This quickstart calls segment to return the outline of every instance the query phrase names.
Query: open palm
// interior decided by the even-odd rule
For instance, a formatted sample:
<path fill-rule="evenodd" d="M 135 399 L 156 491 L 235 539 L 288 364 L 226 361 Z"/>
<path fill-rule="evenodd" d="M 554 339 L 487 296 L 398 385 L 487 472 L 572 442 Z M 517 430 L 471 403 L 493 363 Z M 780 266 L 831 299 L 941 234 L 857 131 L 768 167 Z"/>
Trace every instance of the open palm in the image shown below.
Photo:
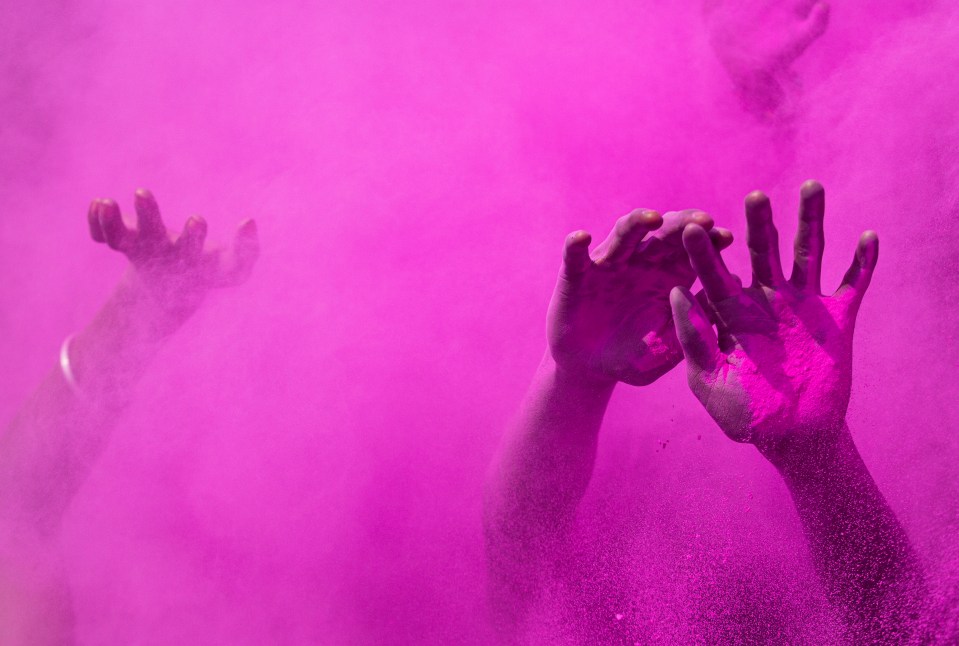
<path fill-rule="evenodd" d="M 803 185 L 792 278 L 784 279 L 769 200 L 759 191 L 746 197 L 748 244 L 752 261 L 753 285 L 746 289 L 728 270 L 703 229 L 691 226 L 683 235 L 692 265 L 702 281 L 716 331 L 699 303 L 683 290 L 675 290 L 671 297 L 678 335 L 688 361 L 690 388 L 727 435 L 737 441 L 755 443 L 763 452 L 781 450 L 787 445 L 815 438 L 820 433 L 838 432 L 844 421 L 850 395 L 853 330 L 858 309 L 878 258 L 878 239 L 873 231 L 862 234 L 854 260 L 839 289 L 831 297 L 820 294 L 820 272 L 823 244 L 824 191 L 816 181 Z"/>

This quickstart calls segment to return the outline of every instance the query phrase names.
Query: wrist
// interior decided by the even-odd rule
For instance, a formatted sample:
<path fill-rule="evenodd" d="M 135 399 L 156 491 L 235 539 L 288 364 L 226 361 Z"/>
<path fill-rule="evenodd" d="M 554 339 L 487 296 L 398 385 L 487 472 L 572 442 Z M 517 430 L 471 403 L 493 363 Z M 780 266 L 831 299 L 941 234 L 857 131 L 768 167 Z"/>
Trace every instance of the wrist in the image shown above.
<path fill-rule="evenodd" d="M 549 437 L 551 442 L 563 438 L 582 437 L 595 437 L 598 433 L 615 385 L 615 381 L 592 379 L 575 370 L 570 370 L 557 364 L 547 351 L 537 370 L 527 395 L 523 408 L 535 422 L 525 425 L 529 428 L 535 428 Z"/>
<path fill-rule="evenodd" d="M 202 293 L 186 282 L 181 283 L 159 280 L 145 274 L 131 266 L 118 285 L 104 309 L 121 317 L 126 327 L 133 336 L 143 341 L 159 341 L 169 336 L 182 326 L 198 308 L 202 299 Z"/>
<path fill-rule="evenodd" d="M 566 366 L 556 361 L 548 348 L 540 365 L 540 372 L 549 375 L 556 386 L 562 389 L 580 393 L 584 395 L 604 395 L 608 397 L 612 392 L 618 380 L 606 376 L 597 374 L 585 368 L 581 368 Z"/>
<path fill-rule="evenodd" d="M 813 434 L 797 432 L 788 434 L 774 446 L 757 447 L 788 483 L 801 483 L 813 480 L 820 480 L 846 468 L 853 459 L 859 457 L 848 427 L 844 420 L 834 427 L 820 430 Z"/>
<path fill-rule="evenodd" d="M 121 281 L 90 323 L 70 338 L 62 348 L 60 360 L 65 377 L 73 389 L 100 403 L 115 403 L 125 401 L 129 395 L 130 386 L 138 379 L 175 327 L 171 328 L 160 307 L 132 269 Z"/>

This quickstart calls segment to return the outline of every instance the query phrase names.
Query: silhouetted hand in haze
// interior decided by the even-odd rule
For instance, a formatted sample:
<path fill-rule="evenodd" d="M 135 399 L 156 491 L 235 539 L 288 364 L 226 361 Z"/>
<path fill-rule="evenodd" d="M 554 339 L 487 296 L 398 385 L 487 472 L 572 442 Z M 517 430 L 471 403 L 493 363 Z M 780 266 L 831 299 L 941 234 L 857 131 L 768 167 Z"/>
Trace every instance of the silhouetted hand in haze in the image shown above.
<path fill-rule="evenodd" d="M 759 191 L 746 197 L 747 241 L 753 265 L 753 285 L 746 288 L 728 271 L 702 227 L 690 226 L 684 234 L 684 244 L 719 323 L 718 337 L 704 311 L 685 290 L 677 289 L 672 295 L 674 318 L 687 356 L 690 387 L 725 433 L 735 441 L 755 443 L 764 454 L 815 441 L 821 433 L 837 433 L 843 424 L 850 396 L 853 328 L 858 310 L 878 258 L 878 237 L 871 230 L 861 236 L 852 265 L 836 293 L 825 297 L 820 292 L 820 269 L 823 246 L 824 193 L 819 183 L 809 182 L 802 187 L 799 231 L 796 239 L 793 272 L 789 281 L 784 277 L 779 258 L 778 239 L 768 198 Z"/>
<path fill-rule="evenodd" d="M 878 260 L 878 237 L 871 230 L 861 235 L 852 264 L 837 291 L 829 297 L 820 293 L 820 275 L 823 246 L 824 191 L 818 182 L 803 184 L 791 279 L 784 279 L 769 200 L 759 191 L 746 196 L 747 238 L 754 283 L 747 289 L 729 272 L 702 227 L 688 226 L 683 237 L 691 262 L 704 287 L 716 329 L 697 300 L 684 288 L 673 289 L 671 302 L 677 333 L 687 361 L 688 382 L 693 392 L 723 431 L 735 441 L 753 443 L 781 474 L 791 494 L 825 590 L 848 624 L 853 643 L 904 643 L 914 636 L 925 591 L 922 573 L 908 539 L 859 456 L 845 419 L 850 397 L 853 332 L 857 314 Z"/>
<path fill-rule="evenodd" d="M 155 200 L 148 191 L 138 190 L 135 199 L 137 227 L 127 226 L 113 200 L 94 200 L 87 213 L 92 238 L 126 254 L 133 267 L 89 324 L 62 344 L 60 364 L 54 368 L 0 436 L 0 525 L 5 531 L 0 540 L 0 640 L 4 644 L 31 645 L 72 643 L 73 620 L 65 577 L 57 559 L 59 526 L 67 508 L 105 447 L 136 382 L 168 337 L 194 312 L 210 289 L 239 284 L 248 277 L 258 256 L 257 228 L 251 220 L 241 224 L 231 250 L 205 250 L 206 223 L 199 217 L 191 217 L 179 237 L 168 234 Z"/>
<path fill-rule="evenodd" d="M 688 210 L 660 215 L 654 211 L 637 210 L 619 219 L 607 238 L 590 253 L 590 235 L 582 230 L 566 238 L 563 266 L 550 305 L 548 317 L 548 339 L 550 354 L 560 368 L 585 378 L 608 382 L 622 381 L 634 385 L 647 385 L 674 367 L 682 357 L 672 324 L 668 298 L 670 290 L 677 285 L 691 286 L 695 278 L 682 245 L 682 233 L 685 226 L 694 223 L 701 227 L 708 239 L 720 249 L 731 244 L 732 236 L 726 229 L 713 229 L 713 220 L 702 211 Z"/>
<path fill-rule="evenodd" d="M 202 217 L 190 216 L 179 236 L 172 236 L 165 227 L 156 201 L 149 190 L 141 189 L 135 193 L 136 228 L 126 224 L 115 201 L 108 199 L 97 199 L 91 203 L 88 214 L 91 237 L 98 242 L 103 242 L 127 256 L 135 270 L 133 279 L 156 307 L 158 330 L 165 334 L 179 327 L 197 308 L 208 291 L 213 288 L 238 285 L 248 278 L 259 253 L 256 224 L 253 220 L 245 220 L 238 229 L 231 249 L 205 249 L 207 226 Z"/>
<path fill-rule="evenodd" d="M 788 98 L 788 86 L 795 83 L 790 67 L 827 29 L 830 8 L 826 3 L 809 0 L 706 0 L 704 4 L 704 16 L 711 44 L 718 58 L 735 84 L 749 110 L 760 116 L 768 117 L 780 110 Z"/>
<path fill-rule="evenodd" d="M 135 384 L 166 340 L 195 310 L 211 288 L 238 284 L 248 277 L 259 253 L 256 226 L 250 219 L 240 226 L 231 251 L 204 250 L 206 224 L 200 217 L 189 218 L 182 234 L 172 237 L 167 231 L 151 192 L 140 189 L 135 196 L 136 228 L 126 225 L 114 200 L 93 200 L 87 213 L 92 238 L 124 253 L 133 266 L 89 324 L 63 343 L 59 364 L 32 395 L 0 439 L 0 520 L 23 519 L 45 535 L 53 534 L 67 505 L 104 446 L 118 418 L 118 409 L 128 404 Z"/>

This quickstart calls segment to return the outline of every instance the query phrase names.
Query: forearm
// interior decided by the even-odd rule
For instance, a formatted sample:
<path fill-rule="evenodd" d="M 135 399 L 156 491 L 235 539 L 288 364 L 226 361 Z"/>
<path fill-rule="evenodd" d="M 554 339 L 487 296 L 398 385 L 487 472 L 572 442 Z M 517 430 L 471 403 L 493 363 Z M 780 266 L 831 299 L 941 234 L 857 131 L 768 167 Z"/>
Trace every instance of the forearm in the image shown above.
<path fill-rule="evenodd" d="M 855 446 L 848 428 L 844 426 L 831 440 L 824 441 L 799 457 L 791 456 L 774 461 L 792 496 L 819 573 L 827 593 L 844 614 L 856 636 L 885 640 L 898 640 L 910 635 L 924 595 L 923 579 L 917 558 L 904 531 L 870 475 Z"/>
<path fill-rule="evenodd" d="M 108 300 L 87 326 L 76 334 L 70 346 L 70 365 L 77 383 L 84 396 L 98 404 L 115 408 L 125 405 L 131 394 L 131 386 L 141 377 L 164 342 L 188 317 L 193 308 L 185 312 L 172 311 L 144 285 L 135 271 L 130 269 Z"/>
<path fill-rule="evenodd" d="M 551 562 L 557 555 L 592 473 L 599 429 L 615 383 L 584 380 L 559 369 L 547 353 L 540 366 L 516 419 L 508 428 L 488 476 L 484 506 L 484 520 L 494 602 L 502 602 L 513 613 L 536 592 Z"/>
<path fill-rule="evenodd" d="M 165 337 L 155 326 L 157 319 L 149 309 L 154 306 L 144 299 L 134 282 L 125 280 L 88 326 L 76 335 L 69 347 L 69 367 L 76 382 L 71 386 L 60 365 L 53 368 L 0 437 L 0 518 L 7 524 L 43 535 L 54 531 L 64 511 L 101 453 L 138 377 L 143 373 Z"/>
<path fill-rule="evenodd" d="M 515 421 L 508 429 L 492 468 L 487 487 L 486 507 L 488 520 L 513 527 L 522 533 L 521 526 L 535 533 L 559 530 L 568 524 L 588 484 L 593 468 L 599 429 L 615 382 L 597 382 L 583 379 L 560 370 L 547 353 L 541 364 Z"/>

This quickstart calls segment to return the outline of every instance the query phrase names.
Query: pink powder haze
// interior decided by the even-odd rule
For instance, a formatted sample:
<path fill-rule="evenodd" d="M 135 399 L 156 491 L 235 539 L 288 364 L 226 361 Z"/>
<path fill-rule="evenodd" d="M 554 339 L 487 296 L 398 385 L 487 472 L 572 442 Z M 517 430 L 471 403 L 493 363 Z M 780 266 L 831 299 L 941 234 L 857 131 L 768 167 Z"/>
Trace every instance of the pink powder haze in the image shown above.
<path fill-rule="evenodd" d="M 256 218 L 262 250 L 249 282 L 214 294 L 159 352 L 63 519 L 57 545 L 77 644 L 498 644 L 489 614 L 482 523 L 483 480 L 503 431 L 513 417 L 546 347 L 545 319 L 566 233 L 583 228 L 600 241 L 616 218 L 635 208 L 705 210 L 737 239 L 724 255 L 734 273 L 749 276 L 742 197 L 755 188 L 766 190 L 776 212 L 785 259 L 794 233 L 799 185 L 814 176 L 828 191 L 823 290 L 838 287 L 861 231 L 875 228 L 882 239 L 881 261 L 857 319 L 849 425 L 864 460 L 919 553 L 933 600 L 926 621 L 939 644 L 959 640 L 959 254 L 951 221 L 959 215 L 959 11 L 945 1 L 832 2 L 825 32 L 780 75 L 785 98 L 770 106 L 736 89 L 737 50 L 793 27 L 771 0 L 439 2 L 120 2 L 116 0 L 41 0 L 0 5 L 0 327 L 0 420 L 10 420 L 56 362 L 62 339 L 88 323 L 123 275 L 127 260 L 90 239 L 85 212 L 91 198 L 112 197 L 131 215 L 135 188 L 152 189 L 169 227 L 178 231 L 192 213 L 206 217 L 211 241 L 229 242 L 238 221 Z M 681 366 L 647 387 L 617 386 L 600 435 L 596 465 L 576 526 L 580 588 L 545 604 L 528 643 L 835 643 L 836 628 L 819 588 L 800 526 L 783 481 L 753 447 L 729 441 L 690 392 Z"/>

